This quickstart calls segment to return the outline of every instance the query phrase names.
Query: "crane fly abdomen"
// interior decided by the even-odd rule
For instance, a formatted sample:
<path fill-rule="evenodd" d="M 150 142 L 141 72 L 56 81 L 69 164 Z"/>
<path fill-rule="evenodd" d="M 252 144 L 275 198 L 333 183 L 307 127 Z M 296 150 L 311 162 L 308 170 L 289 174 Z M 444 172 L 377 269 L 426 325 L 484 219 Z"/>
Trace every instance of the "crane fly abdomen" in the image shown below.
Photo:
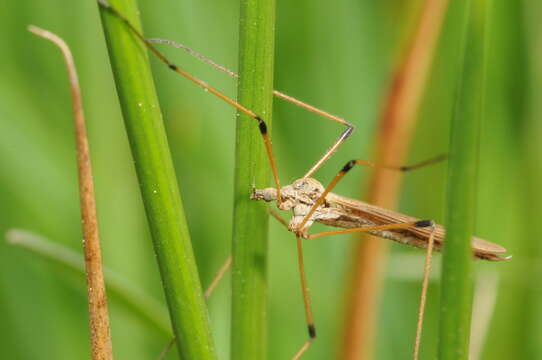
<path fill-rule="evenodd" d="M 330 192 L 326 197 L 326 201 L 336 212 L 341 213 L 336 225 L 330 222 L 320 221 L 327 225 L 348 228 L 352 228 L 370 225 L 383 225 L 408 222 L 417 222 L 419 219 L 363 202 L 363 201 L 347 198 Z M 405 229 L 399 229 L 371 232 L 373 235 L 405 244 L 420 248 L 426 248 L 429 236 L 431 231 L 431 227 L 413 227 Z M 475 258 L 496 261 L 502 261 L 507 260 L 511 257 L 503 257 L 498 255 L 505 253 L 506 249 L 497 244 L 475 237 L 473 237 L 471 242 Z M 442 251 L 445 235 L 445 228 L 440 225 L 436 225 L 434 250 L 438 251 Z"/>

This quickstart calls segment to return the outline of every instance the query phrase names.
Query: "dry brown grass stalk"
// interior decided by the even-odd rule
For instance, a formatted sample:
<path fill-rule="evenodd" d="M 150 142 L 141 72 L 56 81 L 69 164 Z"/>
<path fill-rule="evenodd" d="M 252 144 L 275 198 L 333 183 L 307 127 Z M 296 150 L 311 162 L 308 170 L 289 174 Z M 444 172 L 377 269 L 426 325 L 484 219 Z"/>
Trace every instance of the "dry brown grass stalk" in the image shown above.
<path fill-rule="evenodd" d="M 403 58 L 394 74 L 381 114 L 377 143 L 376 162 L 384 164 L 401 164 L 405 162 L 417 118 L 416 116 L 422 97 L 437 41 L 447 8 L 448 0 L 425 0 L 417 28 Z M 344 335 L 341 358 L 350 360 L 369 359 L 373 358 L 376 330 L 376 319 L 382 282 L 383 268 L 385 264 L 389 243 L 363 234 L 355 251 L 345 320 Z M 370 203 L 390 209 L 396 208 L 402 177 L 401 173 L 375 169 L 366 197 Z"/>
<path fill-rule="evenodd" d="M 58 36 L 50 32 L 31 25 L 29 31 L 52 42 L 59 47 L 64 57 L 69 77 L 75 126 L 81 212 L 82 216 L 83 238 L 87 283 L 89 314 L 89 324 L 91 336 L 91 352 L 93 360 L 109 360 L 113 359 L 107 300 L 102 265 L 96 209 L 94 189 L 87 136 L 80 89 L 75 66 L 71 52 L 66 43 Z"/>

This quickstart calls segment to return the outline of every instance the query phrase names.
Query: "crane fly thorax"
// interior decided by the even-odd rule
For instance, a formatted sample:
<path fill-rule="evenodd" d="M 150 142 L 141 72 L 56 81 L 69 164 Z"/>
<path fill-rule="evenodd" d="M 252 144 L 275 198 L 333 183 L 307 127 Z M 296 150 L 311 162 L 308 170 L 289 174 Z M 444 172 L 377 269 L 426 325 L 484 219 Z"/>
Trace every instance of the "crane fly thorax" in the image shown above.
<path fill-rule="evenodd" d="M 315 203 L 320 197 L 324 191 L 324 186 L 316 180 L 311 178 L 304 178 L 294 181 L 292 184 L 281 187 L 281 202 L 276 205 L 281 210 L 292 210 L 293 215 L 288 227 L 291 231 L 298 232 L 300 225 Z M 275 188 L 266 188 L 261 190 L 255 189 L 251 197 L 253 200 L 263 200 L 268 202 L 277 200 L 277 192 Z M 329 217 L 328 205 L 325 201 L 312 215 L 306 223 L 302 232 L 300 233 L 304 234 L 314 221 Z"/>
<path fill-rule="evenodd" d="M 302 205 L 311 207 L 320 197 L 324 191 L 324 187 L 317 180 L 310 178 L 303 178 L 295 181 L 290 185 L 284 186 L 281 190 L 283 200 L 286 200 L 292 208 Z"/>
<path fill-rule="evenodd" d="M 291 210 L 301 205 L 310 207 L 314 204 L 324 191 L 324 187 L 316 180 L 311 178 L 303 178 L 295 181 L 291 184 L 282 187 L 280 191 L 281 200 L 278 206 L 280 210 Z M 277 199 L 277 190 L 274 188 L 266 188 L 262 189 L 254 189 L 250 199 L 257 200 L 263 200 L 267 202 L 276 201 Z"/>

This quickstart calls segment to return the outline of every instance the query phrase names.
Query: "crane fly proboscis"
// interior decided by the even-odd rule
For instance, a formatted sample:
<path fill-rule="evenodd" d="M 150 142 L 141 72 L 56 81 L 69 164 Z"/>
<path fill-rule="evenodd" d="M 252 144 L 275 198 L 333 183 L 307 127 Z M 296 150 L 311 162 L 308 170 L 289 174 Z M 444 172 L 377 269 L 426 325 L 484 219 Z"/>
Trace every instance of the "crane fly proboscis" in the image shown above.
<path fill-rule="evenodd" d="M 255 120 L 262 138 L 273 175 L 274 187 L 262 189 L 252 189 L 251 199 L 270 202 L 275 201 L 279 210 L 292 212 L 293 216 L 290 222 L 286 222 L 276 211 L 270 210 L 270 214 L 296 235 L 299 269 L 309 338 L 292 359 L 298 359 L 306 352 L 316 337 L 316 330 L 313 318 L 303 260 L 302 241 L 332 235 L 359 232 L 367 232 L 376 236 L 420 248 L 427 248 L 415 343 L 415 358 L 418 351 L 427 289 L 431 255 L 433 250 L 439 251 L 443 248 L 445 229 L 431 220 L 421 220 L 357 200 L 341 196 L 331 192 L 340 180 L 356 165 L 385 168 L 394 171 L 409 171 L 444 160 L 446 156 L 441 156 L 410 166 L 398 166 L 378 164 L 363 160 L 351 160 L 346 163 L 328 185 L 324 186 L 312 176 L 337 150 L 352 133 L 354 128 L 350 123 L 343 119 L 275 90 L 272 92 L 275 96 L 343 125 L 346 127 L 335 142 L 307 172 L 303 177 L 286 186 L 281 186 L 270 136 L 265 119 L 173 63 L 158 50 L 154 43 L 167 43 L 183 49 L 201 60 L 234 77 L 238 75 L 215 63 L 185 46 L 167 40 L 155 39 L 146 39 L 127 18 L 105 0 L 98 0 L 99 5 L 119 18 L 145 47 L 170 69 L 204 89 Z M 501 255 L 507 251 L 499 245 L 477 238 L 472 238 L 473 257 L 485 260 L 501 261 L 509 258 Z M 309 234 L 308 230 L 314 222 L 343 229 L 313 234 Z M 231 262 L 229 258 L 205 294 L 208 296 Z"/>

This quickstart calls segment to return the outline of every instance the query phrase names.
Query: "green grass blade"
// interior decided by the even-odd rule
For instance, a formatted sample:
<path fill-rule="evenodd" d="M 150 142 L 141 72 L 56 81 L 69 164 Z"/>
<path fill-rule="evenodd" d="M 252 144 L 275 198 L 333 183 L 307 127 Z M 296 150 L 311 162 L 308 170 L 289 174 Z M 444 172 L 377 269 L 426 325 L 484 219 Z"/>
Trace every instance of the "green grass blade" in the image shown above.
<path fill-rule="evenodd" d="M 472 300 L 472 261 L 471 238 L 474 232 L 476 210 L 475 206 L 478 160 L 479 131 L 482 106 L 484 98 L 484 52 L 485 48 L 484 37 L 486 2 L 482 0 L 468 0 L 463 2 L 467 21 L 466 34 L 463 50 L 462 66 L 451 130 L 450 157 L 447 200 L 448 204 L 446 221 L 447 233 L 443 257 L 442 274 L 441 315 L 439 358 L 447 360 L 468 359 L 468 353 Z"/>
<path fill-rule="evenodd" d="M 136 39 L 123 22 L 107 9 L 100 8 L 104 30 L 128 136 L 135 164 L 144 204 L 152 235 L 153 242 L 180 356 L 184 359 L 215 359 L 216 356 L 208 318 L 181 200 L 156 94 L 148 63 L 147 54 L 143 45 Z M 127 17 L 136 27 L 140 28 L 135 0 L 110 0 L 111 5 Z"/>
<path fill-rule="evenodd" d="M 118 274 L 104 267 L 105 278 L 108 294 L 122 302 L 124 306 L 147 323 L 150 324 L 166 336 L 171 336 L 171 332 L 167 317 L 167 310 L 157 301 L 143 292 L 143 291 L 135 287 Z M 31 232 L 17 229 L 13 229 L 6 233 L 6 239 L 8 243 L 24 248 L 56 264 L 60 264 L 65 268 L 75 272 L 81 276 L 85 276 L 85 267 L 83 255 L 73 250 L 51 241 Z"/>
<path fill-rule="evenodd" d="M 264 204 L 250 200 L 250 193 L 253 186 L 260 187 L 269 186 L 269 165 L 256 121 L 243 114 L 238 114 L 236 141 L 236 156 L 234 193 L 235 197 L 233 229 L 232 335 L 231 358 L 238 360 L 266 359 L 267 349 L 267 321 L 266 316 L 267 298 L 267 245 L 268 217 Z M 238 92 L 238 101 L 243 105 L 262 117 L 270 128 L 272 108 L 275 0 L 243 0 L 241 3 L 239 57 L 239 70 L 240 78 Z"/>

